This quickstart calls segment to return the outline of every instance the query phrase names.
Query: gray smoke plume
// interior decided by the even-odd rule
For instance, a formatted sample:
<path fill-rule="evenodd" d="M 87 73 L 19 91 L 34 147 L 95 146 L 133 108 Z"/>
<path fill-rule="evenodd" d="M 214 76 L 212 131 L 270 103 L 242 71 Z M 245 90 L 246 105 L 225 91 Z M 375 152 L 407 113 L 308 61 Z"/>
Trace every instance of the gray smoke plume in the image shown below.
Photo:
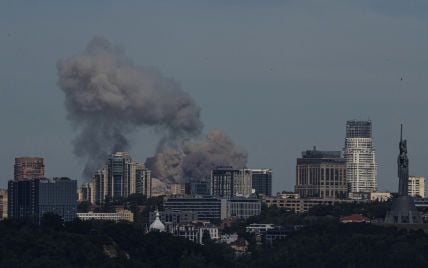
<path fill-rule="evenodd" d="M 58 84 L 65 94 L 65 103 L 68 114 L 68 118 L 80 132 L 78 136 L 74 141 L 74 153 L 79 157 L 84 159 L 86 163 L 83 174 L 87 178 L 93 175 L 93 172 L 104 164 L 109 154 L 116 151 L 123 151 L 129 148 L 128 135 L 138 126 L 153 126 L 165 133 L 158 148 L 165 148 L 170 144 L 177 144 L 185 138 L 197 137 L 201 132 L 203 125 L 200 119 L 200 109 L 189 95 L 180 89 L 179 85 L 174 80 L 164 77 L 157 71 L 151 68 L 145 68 L 136 66 L 128 59 L 120 48 L 112 46 L 109 41 L 101 37 L 95 37 L 87 46 L 84 51 L 67 59 L 59 60 L 57 64 L 58 76 Z"/>
<path fill-rule="evenodd" d="M 199 142 L 193 142 L 187 141 L 182 143 L 181 152 L 175 149 L 168 148 L 162 149 L 153 157 L 146 160 L 146 166 L 152 170 L 153 176 L 171 182 L 183 182 L 191 180 L 204 180 L 209 176 L 212 169 L 218 166 L 232 166 L 235 168 L 242 168 L 246 166 L 248 155 L 244 149 L 234 144 L 230 138 L 216 129 Z"/>

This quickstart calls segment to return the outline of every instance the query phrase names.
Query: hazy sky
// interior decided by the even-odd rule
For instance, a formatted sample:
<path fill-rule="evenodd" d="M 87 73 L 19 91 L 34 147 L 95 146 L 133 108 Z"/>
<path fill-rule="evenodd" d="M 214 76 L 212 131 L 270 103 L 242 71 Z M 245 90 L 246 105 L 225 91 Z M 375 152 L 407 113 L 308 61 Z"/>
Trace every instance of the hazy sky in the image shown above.
<path fill-rule="evenodd" d="M 84 164 L 72 155 L 71 142 L 76 133 L 66 119 L 63 92 L 57 87 L 56 60 L 81 52 L 94 35 L 106 36 L 113 44 L 121 45 L 136 65 L 154 66 L 164 74 L 179 81 L 183 89 L 191 94 L 201 107 L 205 130 L 220 129 L 248 151 L 250 168 L 269 167 L 274 171 L 274 191 L 293 190 L 295 179 L 295 161 L 301 152 L 315 145 L 320 149 L 341 150 L 344 145 L 345 121 L 351 119 L 372 119 L 378 167 L 379 190 L 397 190 L 396 163 L 400 122 L 405 125 L 404 133 L 408 141 L 411 174 L 428 176 L 427 153 L 428 126 L 426 121 L 428 94 L 428 1 L 301 1 L 253 1 L 247 0 L 209 1 L 1 1 L 0 6 L 0 118 L 1 124 L 0 155 L 0 182 L 3 186 L 12 178 L 14 157 L 25 155 L 44 156 L 48 176 L 66 176 L 79 179 Z M 153 154 L 158 139 L 152 129 L 142 129 L 133 135 L 132 157 L 141 161 Z"/>

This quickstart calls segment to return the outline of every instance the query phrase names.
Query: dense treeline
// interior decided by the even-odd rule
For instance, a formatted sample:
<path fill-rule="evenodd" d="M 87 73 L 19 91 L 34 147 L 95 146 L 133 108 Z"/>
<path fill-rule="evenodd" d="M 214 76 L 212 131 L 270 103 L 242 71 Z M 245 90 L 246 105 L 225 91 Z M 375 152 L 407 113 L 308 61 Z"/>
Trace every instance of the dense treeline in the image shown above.
<path fill-rule="evenodd" d="M 367 224 L 342 224 L 332 221 L 312 225 L 292 234 L 284 240 L 276 242 L 272 245 L 250 245 L 250 253 L 239 258 L 226 246 L 207 241 L 204 247 L 186 240 L 177 238 L 165 233 L 154 233 L 144 234 L 144 230 L 136 225 L 125 223 L 99 222 L 82 222 L 78 221 L 64 225 L 54 217 L 44 219 L 42 226 L 38 226 L 23 222 L 4 221 L 0 223 L 0 267 L 428 267 L 428 235 L 421 231 L 409 231 L 392 227 L 385 227 Z"/>
<path fill-rule="evenodd" d="M 382 202 L 360 203 L 337 203 L 333 205 L 323 205 L 315 206 L 306 213 L 298 214 L 292 212 L 284 208 L 280 208 L 273 206 L 268 208 L 265 204 L 262 204 L 261 215 L 251 217 L 244 221 L 239 221 L 224 229 L 224 231 L 228 233 L 236 232 L 240 234 L 244 234 L 246 226 L 253 223 L 269 223 L 280 226 L 287 225 L 310 225 L 319 223 L 325 221 L 338 221 L 341 216 L 349 215 L 354 213 L 361 214 L 372 220 L 381 219 L 382 221 L 390 207 L 390 202 Z"/>
<path fill-rule="evenodd" d="M 207 246 L 202 246 L 187 240 L 178 238 L 166 233 L 153 233 L 145 234 L 143 229 L 137 225 L 126 223 L 100 222 L 85 222 L 77 221 L 63 225 L 59 219 L 52 215 L 46 215 L 41 226 L 34 225 L 28 222 L 6 221 L 0 223 L 0 267 L 229 267 L 234 265 L 234 253 L 228 248 L 222 245 L 207 242 Z"/>
<path fill-rule="evenodd" d="M 79 221 L 63 224 L 57 215 L 44 215 L 40 227 L 28 222 L 6 221 L 0 222 L 0 267 L 239 267 L 398 267 L 428 267 L 428 235 L 423 232 L 368 224 L 339 224 L 338 217 L 343 213 L 364 211 L 367 216 L 374 211 L 383 210 L 383 204 L 371 207 L 347 205 L 317 208 L 304 215 L 296 215 L 283 209 L 264 207 L 261 216 L 251 218 L 234 226 L 250 243 L 249 253 L 237 258 L 228 246 L 215 243 L 204 237 L 204 246 L 164 233 L 153 233 L 145 234 L 145 229 L 142 224 L 103 222 L 85 222 Z M 304 228 L 291 234 L 284 240 L 274 241 L 273 245 L 257 243 L 255 237 L 243 232 L 245 225 L 253 222 L 268 222 L 276 224 L 305 224 Z"/>
<path fill-rule="evenodd" d="M 331 222 L 327 224 L 318 224 L 310 226 L 292 234 L 285 240 L 278 241 L 271 247 L 259 248 L 251 258 L 247 258 L 246 261 L 249 267 L 365 267 L 428 267 L 428 235 L 421 231 L 409 231 L 392 227 L 385 227 L 367 224 L 341 224 L 337 222 Z"/>

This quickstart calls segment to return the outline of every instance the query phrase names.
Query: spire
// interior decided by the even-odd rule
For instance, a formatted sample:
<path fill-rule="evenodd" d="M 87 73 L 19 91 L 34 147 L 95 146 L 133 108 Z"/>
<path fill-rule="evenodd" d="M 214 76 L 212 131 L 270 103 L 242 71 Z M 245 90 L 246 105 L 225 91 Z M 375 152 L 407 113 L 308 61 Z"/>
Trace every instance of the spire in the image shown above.
<path fill-rule="evenodd" d="M 402 142 L 402 138 L 403 128 L 403 124 L 399 125 L 401 126 L 400 135 L 400 142 Z"/>

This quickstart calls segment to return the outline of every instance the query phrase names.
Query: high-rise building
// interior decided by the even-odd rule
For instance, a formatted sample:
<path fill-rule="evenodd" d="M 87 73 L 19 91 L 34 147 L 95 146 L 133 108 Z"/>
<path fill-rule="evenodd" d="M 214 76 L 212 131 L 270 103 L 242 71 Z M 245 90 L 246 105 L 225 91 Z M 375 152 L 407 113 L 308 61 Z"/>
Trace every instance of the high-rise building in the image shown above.
<path fill-rule="evenodd" d="M 66 178 L 55 178 L 51 181 L 47 179 L 36 179 L 20 181 L 9 181 L 8 186 L 8 217 L 14 219 L 29 219 L 35 222 L 39 223 L 43 215 L 47 213 L 53 213 L 62 217 L 64 221 L 71 221 L 76 217 L 77 207 L 77 196 L 76 192 L 77 188 L 77 181 Z"/>
<path fill-rule="evenodd" d="M 148 169 L 142 164 L 136 164 L 135 167 L 135 173 L 135 193 L 142 194 L 146 196 L 148 198 L 152 196 L 152 186 L 151 171 Z M 130 194 L 134 193 L 132 190 Z"/>
<path fill-rule="evenodd" d="M 31 179 L 42 178 L 45 176 L 44 171 L 45 166 L 44 165 L 44 159 L 40 157 L 17 157 L 16 159 L 15 157 L 14 172 L 14 180 L 16 181 L 27 180 Z"/>
<path fill-rule="evenodd" d="M 296 172 L 296 179 L 295 192 L 299 194 L 302 198 L 347 198 L 347 193 L 346 168 L 345 159 L 341 157 L 341 151 L 318 151 L 314 146 L 313 150 L 308 150 L 302 153 L 302 157 L 297 159 Z"/>
<path fill-rule="evenodd" d="M 252 192 L 252 177 L 251 170 L 247 169 L 234 169 L 231 167 L 220 167 L 211 171 L 211 175 L 210 182 L 210 189 L 211 195 L 224 198 L 231 198 L 237 196 L 249 196 Z"/>
<path fill-rule="evenodd" d="M 255 191 L 256 194 L 262 194 L 266 196 L 271 196 L 272 194 L 272 170 L 270 169 L 251 169 L 252 175 L 252 187 Z"/>
<path fill-rule="evenodd" d="M 130 191 L 131 180 L 133 179 L 135 182 L 135 174 L 132 174 L 132 160 L 129 154 L 125 152 L 119 152 L 112 154 L 108 161 L 107 167 L 108 173 L 108 195 L 112 198 L 117 198 L 126 197 L 129 195 Z"/>
<path fill-rule="evenodd" d="M 108 176 L 107 167 L 97 170 L 92 179 L 88 184 L 89 190 L 89 196 L 88 194 L 89 199 L 88 201 L 94 204 L 96 203 L 99 204 L 103 203 L 107 195 L 111 196 L 111 192 L 109 195 L 109 189 L 112 189 L 109 186 L 108 181 L 109 183 Z"/>
<path fill-rule="evenodd" d="M 408 193 L 410 195 L 408 196 L 425 198 L 425 178 L 421 176 L 409 176 L 408 183 Z"/>
<path fill-rule="evenodd" d="M 151 172 L 142 164 L 134 162 L 129 154 L 125 152 L 118 152 L 111 155 L 107 162 L 106 166 L 98 170 L 88 184 L 83 184 L 80 190 L 81 196 L 85 201 L 89 201 L 93 204 L 97 203 L 100 204 L 104 202 L 106 198 L 120 198 L 127 197 L 132 194 L 139 193 L 151 198 L 152 192 L 152 185 Z"/>
<path fill-rule="evenodd" d="M 361 121 L 353 120 L 346 122 L 346 134 L 344 152 L 344 157 L 346 161 L 346 176 L 348 183 L 349 191 L 353 193 L 366 192 L 375 192 L 377 188 L 377 166 L 375 158 L 375 151 L 372 136 L 372 125 L 371 121 Z"/>

